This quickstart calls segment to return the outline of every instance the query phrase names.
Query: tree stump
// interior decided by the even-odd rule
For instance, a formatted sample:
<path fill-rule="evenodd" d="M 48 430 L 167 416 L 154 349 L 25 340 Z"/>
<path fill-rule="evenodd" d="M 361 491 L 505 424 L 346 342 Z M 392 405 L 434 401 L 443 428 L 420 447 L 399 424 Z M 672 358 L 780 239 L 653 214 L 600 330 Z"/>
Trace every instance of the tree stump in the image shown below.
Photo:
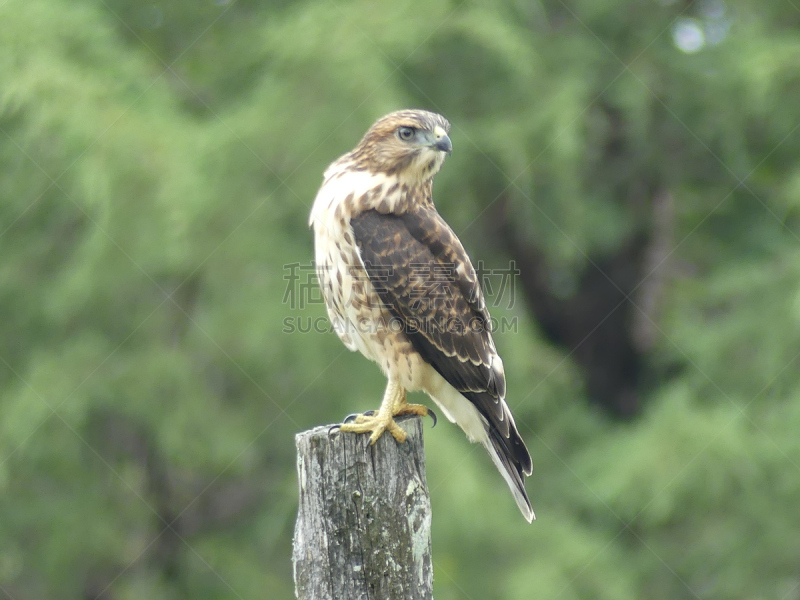
<path fill-rule="evenodd" d="M 425 470 L 422 424 L 420 417 L 409 417 L 397 420 L 408 434 L 407 442 L 400 444 L 387 432 L 371 447 L 367 435 L 335 432 L 329 434 L 330 426 L 318 427 L 296 435 L 297 462 L 300 496 L 293 545 L 295 593 L 298 600 L 431 600 L 433 579 L 430 530 L 431 512 Z"/>

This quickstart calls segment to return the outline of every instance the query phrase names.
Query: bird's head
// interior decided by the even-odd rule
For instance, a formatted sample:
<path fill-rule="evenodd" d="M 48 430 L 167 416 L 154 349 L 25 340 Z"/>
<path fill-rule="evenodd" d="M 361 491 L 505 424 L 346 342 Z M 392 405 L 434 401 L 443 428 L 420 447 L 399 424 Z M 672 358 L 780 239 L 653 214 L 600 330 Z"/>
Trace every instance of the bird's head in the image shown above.
<path fill-rule="evenodd" d="M 452 144 L 448 134 L 451 125 L 445 118 L 438 114 L 422 110 L 403 110 L 388 114 L 375 122 L 351 154 L 351 158 L 356 165 L 371 172 L 392 175 L 415 182 L 425 181 L 433 177 L 440 169 L 445 157 L 452 152 Z"/>

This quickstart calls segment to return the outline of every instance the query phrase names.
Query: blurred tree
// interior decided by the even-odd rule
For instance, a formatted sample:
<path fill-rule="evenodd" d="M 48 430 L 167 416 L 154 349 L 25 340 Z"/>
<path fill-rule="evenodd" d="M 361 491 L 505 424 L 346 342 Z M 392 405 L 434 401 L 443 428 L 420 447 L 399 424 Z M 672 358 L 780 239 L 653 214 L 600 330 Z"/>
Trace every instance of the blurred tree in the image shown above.
<path fill-rule="evenodd" d="M 440 111 L 452 121 L 455 152 L 437 178 L 435 196 L 442 212 L 488 269 L 516 261 L 524 303 L 500 297 L 492 313 L 512 326 L 496 336 L 509 376 L 509 399 L 537 464 L 529 488 L 540 521 L 524 529 L 489 462 L 447 424 L 428 435 L 429 482 L 434 506 L 434 554 L 437 599 L 624 598 L 800 599 L 800 494 L 799 245 L 800 9 L 791 3 L 558 0 L 543 2 L 308 0 L 299 3 L 216 0 L 139 3 L 126 0 L 8 0 L 0 5 L 0 403 L 0 591 L 10 598 L 292 598 L 289 546 L 296 502 L 293 433 L 374 406 L 383 388 L 378 369 L 344 350 L 328 327 L 311 275 L 307 215 L 325 165 L 353 146 L 374 118 L 399 107 L 418 106 Z"/>

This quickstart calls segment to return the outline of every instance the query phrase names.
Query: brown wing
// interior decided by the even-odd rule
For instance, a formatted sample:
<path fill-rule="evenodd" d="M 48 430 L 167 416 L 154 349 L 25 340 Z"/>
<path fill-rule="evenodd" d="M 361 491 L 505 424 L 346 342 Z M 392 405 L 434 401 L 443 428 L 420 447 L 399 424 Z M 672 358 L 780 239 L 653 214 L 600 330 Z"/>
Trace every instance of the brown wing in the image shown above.
<path fill-rule="evenodd" d="M 476 274 L 463 247 L 455 234 L 433 208 L 421 207 L 402 215 L 381 214 L 371 209 L 351 219 L 355 240 L 368 275 L 381 300 L 402 323 L 415 350 L 457 390 L 475 406 L 484 418 L 493 443 L 501 447 L 505 458 L 513 462 L 517 473 L 528 475 L 532 469 L 530 456 L 516 429 L 505 401 L 506 384 L 501 362 L 497 356 L 490 328 L 490 319 Z"/>

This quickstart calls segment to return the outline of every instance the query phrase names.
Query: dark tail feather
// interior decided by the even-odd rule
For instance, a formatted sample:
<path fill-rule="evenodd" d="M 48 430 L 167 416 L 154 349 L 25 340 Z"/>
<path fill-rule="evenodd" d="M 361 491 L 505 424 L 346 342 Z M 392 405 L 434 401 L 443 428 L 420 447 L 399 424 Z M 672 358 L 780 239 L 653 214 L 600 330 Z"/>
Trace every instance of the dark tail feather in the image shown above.
<path fill-rule="evenodd" d="M 510 434 L 510 438 L 504 438 L 501 433 L 492 427 L 487 425 L 488 438 L 483 444 L 489 453 L 494 464 L 505 480 L 509 487 L 520 510 L 528 523 L 536 518 L 524 486 L 524 476 L 529 475 L 532 469 L 532 465 L 530 456 L 516 429 L 513 425 Z"/>

